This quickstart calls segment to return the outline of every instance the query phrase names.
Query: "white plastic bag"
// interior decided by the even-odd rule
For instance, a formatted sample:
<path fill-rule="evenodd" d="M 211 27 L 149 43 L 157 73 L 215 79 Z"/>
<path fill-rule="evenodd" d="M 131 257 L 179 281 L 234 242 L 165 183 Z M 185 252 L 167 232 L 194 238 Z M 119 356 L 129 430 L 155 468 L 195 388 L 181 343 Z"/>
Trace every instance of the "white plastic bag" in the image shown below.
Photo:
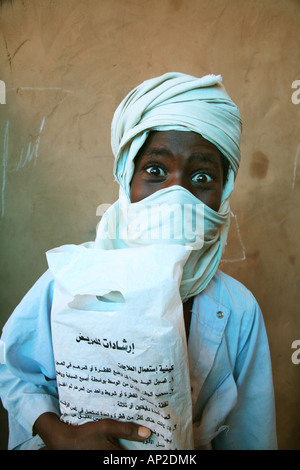
<path fill-rule="evenodd" d="M 123 440 L 122 445 L 128 449 L 193 449 L 192 424 L 192 408 L 186 340 L 179 286 L 183 267 L 189 253 L 184 247 L 176 245 L 158 245 L 127 250 L 101 250 L 86 248 L 82 246 L 68 245 L 47 252 L 48 265 L 56 281 L 52 309 L 52 325 L 53 343 L 62 420 L 74 424 L 82 424 L 88 421 L 106 418 L 135 422 L 151 429 L 152 436 L 144 443 Z"/>

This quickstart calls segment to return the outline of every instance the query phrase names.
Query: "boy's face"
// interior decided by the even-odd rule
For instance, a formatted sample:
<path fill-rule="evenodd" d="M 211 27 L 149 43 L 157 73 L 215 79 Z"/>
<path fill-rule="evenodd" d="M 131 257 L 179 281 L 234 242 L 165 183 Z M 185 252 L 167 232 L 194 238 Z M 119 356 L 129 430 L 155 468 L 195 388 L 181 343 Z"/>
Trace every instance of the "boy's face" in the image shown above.
<path fill-rule="evenodd" d="M 188 190 L 196 197 L 217 212 L 220 206 L 223 186 L 223 169 L 220 151 L 211 143 L 195 132 L 173 131 L 160 131 L 151 133 L 135 159 L 135 168 L 131 184 L 130 198 L 132 202 L 137 202 L 159 190 L 175 185 L 179 185 Z"/>

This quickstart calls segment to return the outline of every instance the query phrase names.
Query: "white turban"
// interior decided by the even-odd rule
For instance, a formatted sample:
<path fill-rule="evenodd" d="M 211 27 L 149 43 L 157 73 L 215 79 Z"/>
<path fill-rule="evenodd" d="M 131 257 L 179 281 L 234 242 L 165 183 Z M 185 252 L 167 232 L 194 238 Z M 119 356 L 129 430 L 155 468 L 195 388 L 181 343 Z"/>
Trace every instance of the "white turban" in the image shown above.
<path fill-rule="evenodd" d="M 230 220 L 230 208 L 229 201 L 234 185 L 234 180 L 239 167 L 240 151 L 241 120 L 238 108 L 231 100 L 222 84 L 221 76 L 209 75 L 199 78 L 179 73 L 168 73 L 159 77 L 147 80 L 128 94 L 118 107 L 113 117 L 111 141 L 115 160 L 114 175 L 120 186 L 119 200 L 105 213 L 98 227 L 95 247 L 102 249 L 116 249 L 143 246 L 148 237 L 142 237 L 137 233 L 131 237 L 111 236 L 112 232 L 121 234 L 128 224 L 129 219 L 123 215 L 142 207 L 151 210 L 156 203 L 163 201 L 171 205 L 173 198 L 178 198 L 185 203 L 189 203 L 195 208 L 200 201 L 188 191 L 180 187 L 166 188 L 153 194 L 144 200 L 134 203 L 130 202 L 130 185 L 134 170 L 134 159 L 151 131 L 166 131 L 171 130 L 196 132 L 216 146 L 229 163 L 228 175 L 223 190 L 220 208 L 217 212 L 203 203 L 204 224 L 203 245 L 200 250 L 193 246 L 189 257 L 184 266 L 180 290 L 182 299 L 198 294 L 206 287 L 218 268 L 226 244 Z M 145 235 L 154 227 L 146 226 Z M 195 211 L 192 217 L 196 217 Z"/>
<path fill-rule="evenodd" d="M 240 147 L 241 121 L 238 108 L 229 97 L 223 85 L 221 76 L 209 75 L 199 78 L 180 73 L 168 73 L 159 77 L 148 80 L 144 82 L 129 93 L 117 108 L 113 118 L 111 130 L 111 144 L 115 159 L 115 167 L 114 171 L 116 179 L 123 188 L 129 199 L 130 184 L 134 169 L 134 159 L 149 134 L 153 130 L 168 131 L 166 130 L 194 131 L 215 145 L 228 160 L 234 177 L 238 170 L 240 158 Z M 233 177 L 226 189 L 223 199 L 229 196 L 233 188 Z"/>

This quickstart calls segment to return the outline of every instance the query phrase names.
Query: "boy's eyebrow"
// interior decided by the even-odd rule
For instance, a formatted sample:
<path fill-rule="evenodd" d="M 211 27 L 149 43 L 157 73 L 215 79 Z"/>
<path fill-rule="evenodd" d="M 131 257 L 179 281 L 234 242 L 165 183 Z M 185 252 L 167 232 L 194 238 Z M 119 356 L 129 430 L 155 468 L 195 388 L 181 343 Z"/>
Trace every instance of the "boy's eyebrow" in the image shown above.
<path fill-rule="evenodd" d="M 202 164 L 204 162 L 212 164 L 216 166 L 218 166 L 219 161 L 219 157 L 212 152 L 209 152 L 209 151 L 205 153 L 201 152 L 194 152 L 189 158 L 189 162 L 199 161 L 200 160 Z"/>
<path fill-rule="evenodd" d="M 164 147 L 154 147 L 156 148 L 152 148 L 145 152 L 142 156 L 145 157 L 149 158 L 154 155 L 157 156 L 169 156 L 173 158 L 174 158 L 174 156 L 172 152 L 166 148 Z"/>

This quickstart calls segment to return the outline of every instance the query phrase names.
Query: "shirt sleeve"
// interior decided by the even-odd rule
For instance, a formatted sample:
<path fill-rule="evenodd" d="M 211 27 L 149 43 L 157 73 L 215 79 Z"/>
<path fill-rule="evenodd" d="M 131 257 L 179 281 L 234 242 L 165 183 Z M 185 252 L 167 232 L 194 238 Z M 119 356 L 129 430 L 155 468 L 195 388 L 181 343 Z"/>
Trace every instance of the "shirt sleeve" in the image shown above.
<path fill-rule="evenodd" d="M 244 313 L 240 326 L 240 338 L 238 344 L 238 349 L 233 374 L 237 389 L 237 402 L 227 418 L 226 423 L 228 430 L 222 433 L 213 440 L 213 449 L 252 450 L 277 450 L 277 444 L 275 414 L 275 405 L 271 363 L 269 347 L 264 321 L 259 306 L 254 299 L 251 310 Z"/>
<path fill-rule="evenodd" d="M 33 426 L 37 418 L 45 412 L 53 412 L 59 415 L 59 409 L 51 335 L 50 315 L 53 292 L 53 278 L 48 270 L 36 283 L 26 295 L 10 317 L 3 329 L 0 345 L 1 353 L 0 377 L 1 389 L 1 398 L 4 408 L 8 411 L 9 433 L 9 449 L 26 447 L 27 448 L 38 448 L 41 444 L 38 439 L 33 437 Z"/>

